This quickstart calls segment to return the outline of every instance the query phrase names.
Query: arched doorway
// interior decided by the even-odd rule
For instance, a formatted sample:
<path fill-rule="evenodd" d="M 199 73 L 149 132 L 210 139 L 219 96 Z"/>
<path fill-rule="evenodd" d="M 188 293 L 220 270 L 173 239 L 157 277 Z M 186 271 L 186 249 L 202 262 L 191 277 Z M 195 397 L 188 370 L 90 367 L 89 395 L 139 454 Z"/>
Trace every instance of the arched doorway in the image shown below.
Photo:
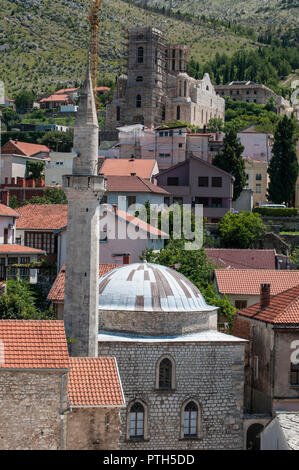
<path fill-rule="evenodd" d="M 259 423 L 255 423 L 250 426 L 249 427 L 247 431 L 247 438 L 246 449 L 249 450 L 260 450 L 260 433 L 263 431 L 264 427 L 263 425 Z"/>

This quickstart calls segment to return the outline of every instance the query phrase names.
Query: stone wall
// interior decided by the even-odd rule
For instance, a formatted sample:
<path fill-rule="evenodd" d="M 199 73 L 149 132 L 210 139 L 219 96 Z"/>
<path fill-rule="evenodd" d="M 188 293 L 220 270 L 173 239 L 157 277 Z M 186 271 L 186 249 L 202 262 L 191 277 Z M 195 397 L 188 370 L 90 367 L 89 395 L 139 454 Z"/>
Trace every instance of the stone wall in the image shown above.
<path fill-rule="evenodd" d="M 115 450 L 119 449 L 119 442 L 121 425 L 120 420 L 120 413 L 118 407 L 112 408 L 106 408 L 73 408 L 71 413 L 67 414 L 67 424 L 66 449 L 71 450 Z"/>
<path fill-rule="evenodd" d="M 64 439 L 64 431 L 61 427 L 60 410 L 64 411 L 67 407 L 67 380 L 63 378 L 63 372 L 54 371 L 0 370 L 0 449 L 5 450 L 55 450 L 60 449 L 60 441 Z"/>
<path fill-rule="evenodd" d="M 148 343 L 106 342 L 99 344 L 99 355 L 116 356 L 127 405 L 133 400 L 138 399 L 142 400 L 148 407 L 148 439 L 141 442 L 135 442 L 127 439 L 127 422 L 126 409 L 121 410 L 122 432 L 120 445 L 121 449 L 228 449 L 243 449 L 243 397 L 244 345 L 239 344 L 207 343 Z M 190 398 L 196 399 L 202 408 L 201 438 L 194 440 L 181 439 L 181 408 L 185 400 Z M 174 390 L 155 390 L 156 363 L 163 354 L 168 354 L 174 359 L 176 366 L 176 385 Z"/>
<path fill-rule="evenodd" d="M 99 310 L 99 330 L 105 330 L 110 332 L 115 331 L 126 333 L 131 333 L 145 335 L 169 335 L 184 334 L 212 329 L 217 329 L 217 309 L 213 312 L 165 312 L 127 311 Z"/>

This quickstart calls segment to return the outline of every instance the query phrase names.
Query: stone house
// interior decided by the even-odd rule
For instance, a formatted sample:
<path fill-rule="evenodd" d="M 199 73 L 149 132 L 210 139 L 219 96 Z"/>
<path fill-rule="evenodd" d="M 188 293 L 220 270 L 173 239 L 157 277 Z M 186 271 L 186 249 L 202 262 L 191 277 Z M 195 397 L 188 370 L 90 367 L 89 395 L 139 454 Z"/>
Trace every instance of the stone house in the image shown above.
<path fill-rule="evenodd" d="M 217 331 L 217 308 L 206 304 L 198 289 L 185 277 L 173 269 L 149 263 L 136 263 L 117 268 L 100 277 L 98 354 L 116 357 L 128 407 L 121 412 L 122 430 L 120 445 L 121 450 L 186 449 L 243 449 L 243 357 L 244 343 L 234 337 Z"/>
<path fill-rule="evenodd" d="M 164 199 L 165 203 L 170 204 L 177 202 L 183 204 L 190 204 L 193 206 L 198 203 L 203 205 L 203 216 L 207 218 L 209 222 L 217 222 L 232 208 L 233 186 L 234 177 L 228 173 L 218 168 L 203 160 L 190 155 L 190 158 L 159 173 L 156 178 L 159 185 L 169 193 Z"/>
<path fill-rule="evenodd" d="M 286 100 L 282 97 L 277 95 L 269 88 L 262 84 L 260 84 L 250 81 L 233 81 L 226 85 L 216 85 L 215 90 L 222 96 L 227 96 L 236 101 L 241 101 L 265 105 L 273 96 L 274 100 L 274 104 L 278 113 L 279 114 L 283 114 L 289 111 L 290 106 L 290 102 Z"/>
<path fill-rule="evenodd" d="M 214 281 L 217 292 L 221 295 L 225 294 L 232 304 L 239 309 L 249 307 L 259 302 L 260 296 L 260 285 L 264 283 L 271 283 L 271 292 L 273 296 L 299 284 L 299 271 L 297 270 L 248 269 L 248 267 L 245 269 L 216 269 Z"/>
<path fill-rule="evenodd" d="M 167 44 L 161 31 L 152 27 L 144 27 L 129 31 L 128 64 L 128 75 L 121 75 L 117 81 L 117 88 L 112 101 L 106 108 L 106 130 L 114 130 L 122 125 L 141 124 L 149 128 L 154 128 L 162 124 L 179 120 L 194 124 L 202 127 L 208 123 L 211 118 L 220 117 L 224 122 L 225 101 L 215 91 L 208 74 L 204 74 L 202 80 L 197 80 L 189 76 L 186 72 L 187 56 L 188 51 L 185 45 Z"/>
<path fill-rule="evenodd" d="M 52 109 L 59 108 L 62 106 L 67 106 L 72 104 L 72 100 L 68 94 L 53 94 L 48 97 L 42 98 L 39 102 L 41 110 L 42 109 Z"/>
<path fill-rule="evenodd" d="M 234 323 L 234 334 L 249 341 L 246 346 L 245 363 L 245 397 L 244 401 L 245 411 L 245 418 L 251 418 L 252 423 L 247 432 L 247 440 L 249 442 L 248 435 L 255 424 L 255 431 L 259 434 L 277 411 L 294 412 L 299 412 L 299 365 L 297 360 L 299 339 L 299 317 L 298 313 L 299 293 L 299 286 L 297 285 L 272 296 L 272 283 L 263 283 L 260 287 L 260 298 L 258 302 L 244 309 L 238 311 Z M 267 415 L 269 420 L 264 422 Z"/>
<path fill-rule="evenodd" d="M 63 321 L 15 320 L 0 320 L 0 450 L 50 450 L 79 449 L 94 450 L 119 448 L 120 421 L 119 410 L 124 404 L 124 400 L 116 363 L 114 358 L 69 358 Z"/>
<path fill-rule="evenodd" d="M 261 445 L 261 450 L 299 450 L 299 412 L 296 413 L 292 412 L 284 412 L 280 411 L 275 413 L 275 417 L 267 425 L 260 435 Z"/>

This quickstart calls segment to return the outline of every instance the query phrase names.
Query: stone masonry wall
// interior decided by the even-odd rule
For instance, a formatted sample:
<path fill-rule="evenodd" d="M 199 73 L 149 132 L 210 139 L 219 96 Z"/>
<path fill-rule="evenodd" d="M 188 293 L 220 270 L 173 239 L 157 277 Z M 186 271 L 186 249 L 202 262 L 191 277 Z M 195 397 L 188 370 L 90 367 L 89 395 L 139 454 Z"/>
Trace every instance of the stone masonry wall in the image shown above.
<path fill-rule="evenodd" d="M 115 450 L 119 449 L 119 442 L 121 430 L 120 414 L 118 406 L 117 408 L 73 408 L 71 413 L 67 414 L 67 426 L 66 449 L 71 450 Z"/>
<path fill-rule="evenodd" d="M 121 449 L 238 449 L 243 449 L 243 402 L 244 344 L 205 343 L 149 343 L 107 342 L 99 344 L 99 355 L 115 356 L 117 360 L 127 406 L 132 400 L 139 399 L 146 403 L 148 407 L 148 440 L 141 442 L 128 441 L 126 437 L 127 413 L 126 409 L 122 409 L 121 414 L 122 426 Z M 202 407 L 202 437 L 198 440 L 189 440 L 181 439 L 181 408 L 184 401 L 192 397 L 198 400 Z M 159 391 L 155 390 L 156 363 L 163 354 L 170 354 L 176 363 L 176 389 L 171 391 Z"/>
<path fill-rule="evenodd" d="M 55 450 L 60 448 L 60 424 L 60 400 L 62 385 L 62 372 L 36 371 L 14 370 L 0 370 L 0 449 L 5 450 Z M 64 380 L 62 408 L 65 410 L 67 406 L 67 381 Z"/>

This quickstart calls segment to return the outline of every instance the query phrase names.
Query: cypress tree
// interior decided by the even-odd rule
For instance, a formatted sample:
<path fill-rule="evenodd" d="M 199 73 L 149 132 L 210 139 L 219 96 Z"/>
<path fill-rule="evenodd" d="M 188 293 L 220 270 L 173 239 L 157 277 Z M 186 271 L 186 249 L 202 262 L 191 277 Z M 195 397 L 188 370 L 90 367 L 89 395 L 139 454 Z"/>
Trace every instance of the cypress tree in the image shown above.
<path fill-rule="evenodd" d="M 214 165 L 224 170 L 233 175 L 235 179 L 234 183 L 234 187 L 233 200 L 236 200 L 239 196 L 246 182 L 245 163 L 242 157 L 242 153 L 244 149 L 243 145 L 239 143 L 236 132 L 233 130 L 229 130 L 226 134 L 223 140 L 224 144 L 222 152 L 218 153 L 213 159 L 213 165 Z"/>
<path fill-rule="evenodd" d="M 289 118 L 285 115 L 282 120 L 278 123 L 274 136 L 273 155 L 268 169 L 268 173 L 270 177 L 267 199 L 276 204 L 285 203 L 292 206 L 294 198 L 295 186 L 298 175 L 298 163 L 296 155 L 295 127 L 294 117 Z"/>

